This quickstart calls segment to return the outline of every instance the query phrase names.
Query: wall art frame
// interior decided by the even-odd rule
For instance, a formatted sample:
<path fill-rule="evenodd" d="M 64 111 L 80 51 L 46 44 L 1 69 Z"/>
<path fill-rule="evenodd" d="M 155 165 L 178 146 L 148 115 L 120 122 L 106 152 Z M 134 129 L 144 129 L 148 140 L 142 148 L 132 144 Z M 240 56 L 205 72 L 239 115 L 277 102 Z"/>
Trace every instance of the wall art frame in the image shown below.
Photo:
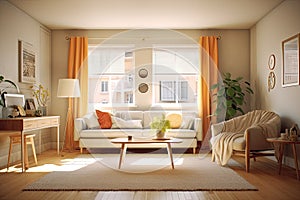
<path fill-rule="evenodd" d="M 19 62 L 19 81 L 25 83 L 35 83 L 36 81 L 36 53 L 34 48 L 32 44 L 19 40 L 18 42 L 19 56 L 18 54 Z"/>
<path fill-rule="evenodd" d="M 297 34 L 287 39 L 282 42 L 282 54 L 283 58 L 282 77 L 282 85 L 283 87 L 294 86 L 300 85 L 300 70 L 299 59 L 300 55 L 299 51 L 300 41 L 300 33 Z"/>

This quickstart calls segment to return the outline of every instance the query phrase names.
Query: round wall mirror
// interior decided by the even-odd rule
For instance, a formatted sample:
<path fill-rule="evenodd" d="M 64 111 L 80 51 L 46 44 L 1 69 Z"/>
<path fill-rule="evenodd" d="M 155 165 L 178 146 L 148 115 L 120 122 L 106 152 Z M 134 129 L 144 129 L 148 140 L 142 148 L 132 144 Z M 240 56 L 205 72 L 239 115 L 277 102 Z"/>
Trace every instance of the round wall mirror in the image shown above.
<path fill-rule="evenodd" d="M 148 76 L 148 72 L 145 68 L 141 68 L 143 69 L 140 69 L 138 73 L 140 78 L 146 78 Z"/>
<path fill-rule="evenodd" d="M 140 91 L 138 92 L 145 93 L 149 90 L 147 89 L 149 89 L 147 84 L 146 83 L 142 83 L 140 84 L 139 85 L 138 90 Z"/>

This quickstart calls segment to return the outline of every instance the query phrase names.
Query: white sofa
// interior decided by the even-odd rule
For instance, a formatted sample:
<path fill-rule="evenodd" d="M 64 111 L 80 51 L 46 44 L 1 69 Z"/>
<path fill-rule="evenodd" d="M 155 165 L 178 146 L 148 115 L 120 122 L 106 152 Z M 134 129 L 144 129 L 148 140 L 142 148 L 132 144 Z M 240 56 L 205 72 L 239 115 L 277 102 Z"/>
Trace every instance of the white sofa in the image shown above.
<path fill-rule="evenodd" d="M 74 129 L 74 139 L 79 142 L 80 152 L 84 148 L 109 148 L 120 147 L 111 143 L 110 140 L 114 138 L 133 136 L 133 138 L 151 138 L 155 136 L 155 130 L 150 129 L 150 124 L 154 117 L 160 117 L 164 114 L 174 113 L 174 111 L 117 111 L 112 117 L 113 124 L 111 129 L 100 129 L 95 113 L 90 113 L 82 118 L 75 119 Z M 193 148 L 193 153 L 195 153 L 197 145 L 197 141 L 202 141 L 202 121 L 194 111 L 183 111 L 178 113 L 182 116 L 182 120 L 180 128 L 174 129 L 169 129 L 166 134 L 166 137 L 173 137 L 180 138 L 184 141 L 181 143 L 171 145 L 175 148 Z M 160 144 L 152 144 L 146 145 L 134 145 L 133 148 L 158 148 L 162 147 Z M 117 123 L 121 121 L 123 123 Z"/>

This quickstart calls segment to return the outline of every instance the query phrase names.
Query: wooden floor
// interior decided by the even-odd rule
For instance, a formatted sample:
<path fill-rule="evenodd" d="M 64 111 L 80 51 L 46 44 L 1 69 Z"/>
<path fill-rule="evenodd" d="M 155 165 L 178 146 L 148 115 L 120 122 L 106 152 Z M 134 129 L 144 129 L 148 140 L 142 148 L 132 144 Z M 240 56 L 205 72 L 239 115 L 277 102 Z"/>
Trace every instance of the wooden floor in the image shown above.
<path fill-rule="evenodd" d="M 50 172 L 41 172 L 42 170 L 49 171 L 62 164 L 64 160 L 69 160 L 77 156 L 80 152 L 65 153 L 61 156 L 57 156 L 55 151 L 47 151 L 38 156 L 38 167 L 32 167 L 27 173 L 20 173 L 13 170 L 20 170 L 18 167 L 9 169 L 14 172 L 6 172 L 6 169 L 1 169 L 0 176 L 0 199 L 4 199 L 11 200 L 16 199 L 29 200 L 61 200 L 69 200 L 73 199 L 80 200 L 82 199 L 87 200 L 91 199 L 104 200 L 166 200 L 181 200 L 212 199 L 220 199 L 224 200 L 241 199 L 261 199 L 266 200 L 270 199 L 275 200 L 277 199 L 286 200 L 300 199 L 300 181 L 296 180 L 296 174 L 294 169 L 284 166 L 283 165 L 282 174 L 278 175 L 277 163 L 271 160 L 262 157 L 258 158 L 256 162 L 251 161 L 251 173 L 246 173 L 243 168 L 236 166 L 232 168 L 243 177 L 258 188 L 258 191 L 227 191 L 181 192 L 121 192 L 104 192 L 86 191 L 80 192 L 76 191 L 68 192 L 31 191 L 21 191 L 25 186 L 35 181 L 44 175 Z M 244 166 L 243 162 L 243 158 L 239 157 L 233 158 Z M 35 165 L 34 164 L 31 158 L 31 165 Z M 38 168 L 40 172 L 36 172 Z"/>

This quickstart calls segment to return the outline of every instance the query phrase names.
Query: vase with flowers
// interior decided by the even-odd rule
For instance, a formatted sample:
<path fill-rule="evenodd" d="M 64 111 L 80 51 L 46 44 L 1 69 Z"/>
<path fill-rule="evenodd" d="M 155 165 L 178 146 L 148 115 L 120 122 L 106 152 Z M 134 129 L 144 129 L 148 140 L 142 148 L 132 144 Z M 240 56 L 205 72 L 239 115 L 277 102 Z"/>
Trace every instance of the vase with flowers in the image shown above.
<path fill-rule="evenodd" d="M 38 104 L 38 109 L 42 116 L 46 116 L 47 114 L 47 104 L 50 99 L 50 94 L 49 90 L 44 88 L 40 83 L 38 86 L 32 86 L 33 92 L 33 96 L 35 97 Z"/>

